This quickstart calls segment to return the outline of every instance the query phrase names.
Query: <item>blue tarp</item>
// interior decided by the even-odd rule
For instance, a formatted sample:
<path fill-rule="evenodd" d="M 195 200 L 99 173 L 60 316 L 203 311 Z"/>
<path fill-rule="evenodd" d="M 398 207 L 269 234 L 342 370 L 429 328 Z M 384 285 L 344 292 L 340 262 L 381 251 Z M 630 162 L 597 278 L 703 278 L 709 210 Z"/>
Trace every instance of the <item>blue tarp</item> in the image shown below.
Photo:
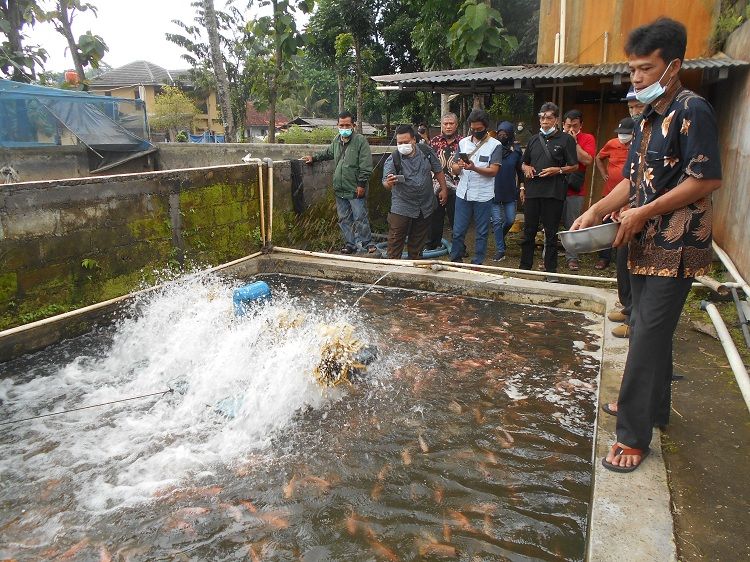
<path fill-rule="evenodd" d="M 188 134 L 189 142 L 194 143 L 225 143 L 225 135 L 214 134 L 210 131 L 205 131 L 202 135 L 196 135 Z"/>
<path fill-rule="evenodd" d="M 59 144 L 63 126 L 103 159 L 100 165 L 110 165 L 122 157 L 112 153 L 136 153 L 155 149 L 147 139 L 148 135 L 144 101 L 97 95 L 84 92 L 57 89 L 4 80 L 0 80 L 0 146 L 46 146 Z"/>

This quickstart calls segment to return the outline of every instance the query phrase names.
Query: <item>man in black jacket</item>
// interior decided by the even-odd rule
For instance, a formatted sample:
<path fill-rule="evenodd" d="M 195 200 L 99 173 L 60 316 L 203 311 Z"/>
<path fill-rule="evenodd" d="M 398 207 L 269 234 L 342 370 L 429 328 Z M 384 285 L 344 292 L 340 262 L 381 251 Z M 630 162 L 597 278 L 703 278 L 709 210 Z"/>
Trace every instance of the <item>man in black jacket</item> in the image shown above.
<path fill-rule="evenodd" d="M 558 125 L 559 108 L 551 102 L 546 102 L 541 106 L 539 114 L 540 124 L 540 133 L 531 138 L 524 153 L 522 170 L 526 179 L 525 186 L 521 191 L 521 200 L 524 204 L 524 234 L 520 264 L 521 269 L 531 269 L 533 265 L 535 237 L 540 223 L 544 226 L 545 238 L 544 267 L 547 272 L 557 272 L 557 230 L 560 223 L 567 191 L 566 175 L 578 170 L 575 138 L 561 131 Z"/>

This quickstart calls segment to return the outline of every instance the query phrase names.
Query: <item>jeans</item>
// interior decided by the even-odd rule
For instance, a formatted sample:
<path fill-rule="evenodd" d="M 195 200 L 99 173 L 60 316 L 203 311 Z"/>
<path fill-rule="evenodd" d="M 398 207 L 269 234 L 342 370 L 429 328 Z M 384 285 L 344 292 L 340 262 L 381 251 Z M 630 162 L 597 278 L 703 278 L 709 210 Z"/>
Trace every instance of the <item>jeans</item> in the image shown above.
<path fill-rule="evenodd" d="M 427 242 L 428 248 L 433 248 L 441 246 L 442 241 L 444 225 L 446 214 L 450 225 L 453 229 L 454 221 L 456 194 L 455 190 L 448 188 L 448 200 L 445 206 L 441 206 L 438 199 L 436 208 L 430 216 L 430 223 L 429 238 Z"/>
<path fill-rule="evenodd" d="M 335 196 L 338 218 L 338 223 L 345 241 L 346 246 L 352 249 L 356 249 L 359 247 L 365 249 L 372 244 L 370 228 L 365 198 L 345 199 Z"/>
<path fill-rule="evenodd" d="M 553 198 L 527 198 L 524 205 L 524 233 L 520 264 L 520 269 L 531 269 L 533 265 L 536 234 L 541 221 L 545 232 L 545 242 L 543 256 L 546 272 L 557 272 L 557 231 L 562 215 L 564 201 Z"/>
<path fill-rule="evenodd" d="M 569 230 L 575 220 L 581 215 L 584 199 L 583 195 L 568 195 L 565 202 L 563 214 L 563 219 L 565 230 Z M 566 257 L 567 261 L 578 259 L 578 254 L 566 251 Z"/>
<path fill-rule="evenodd" d="M 504 254 L 506 250 L 505 241 L 505 237 L 514 224 L 516 212 L 516 201 L 511 202 L 497 203 L 492 202 L 491 213 L 491 223 L 493 228 L 497 252 L 499 254 Z"/>
<path fill-rule="evenodd" d="M 457 196 L 455 208 L 454 225 L 452 240 L 451 261 L 462 261 L 466 249 L 464 239 L 473 215 L 475 226 L 475 253 L 472 264 L 482 264 L 486 255 L 487 239 L 491 213 L 492 199 L 484 202 L 468 201 Z"/>

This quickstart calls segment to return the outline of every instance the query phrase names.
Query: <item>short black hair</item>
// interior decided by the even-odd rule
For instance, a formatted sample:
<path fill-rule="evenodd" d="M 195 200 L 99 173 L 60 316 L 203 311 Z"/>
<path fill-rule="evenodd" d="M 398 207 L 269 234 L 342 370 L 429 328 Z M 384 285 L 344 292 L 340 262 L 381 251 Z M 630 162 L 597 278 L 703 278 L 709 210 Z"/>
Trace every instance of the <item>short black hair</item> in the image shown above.
<path fill-rule="evenodd" d="M 413 138 L 416 138 L 415 132 L 412 126 L 407 124 L 401 124 L 403 125 L 398 125 L 395 131 L 396 136 L 397 135 L 407 133 Z"/>
<path fill-rule="evenodd" d="M 353 115 L 350 111 L 346 110 L 339 113 L 338 117 L 339 121 L 341 119 L 351 118 L 352 122 L 356 122 L 356 121 Z"/>
<path fill-rule="evenodd" d="M 489 117 L 488 113 L 484 110 L 480 109 L 473 109 L 470 113 L 467 119 L 467 123 L 482 122 L 485 127 L 489 128 Z"/>
<path fill-rule="evenodd" d="M 583 115 L 581 111 L 576 109 L 572 109 L 568 111 L 567 111 L 564 116 L 564 120 L 579 120 L 582 124 L 583 122 Z"/>
<path fill-rule="evenodd" d="M 555 117 L 559 117 L 559 107 L 555 104 L 551 102 L 544 102 L 540 108 L 539 113 L 545 113 L 549 111 L 552 112 Z"/>
<path fill-rule="evenodd" d="M 683 60 L 685 55 L 687 40 L 687 31 L 683 24 L 670 18 L 662 17 L 649 24 L 643 25 L 631 31 L 624 48 L 626 55 L 645 56 L 657 51 L 659 55 L 666 64 L 676 59 Z"/>

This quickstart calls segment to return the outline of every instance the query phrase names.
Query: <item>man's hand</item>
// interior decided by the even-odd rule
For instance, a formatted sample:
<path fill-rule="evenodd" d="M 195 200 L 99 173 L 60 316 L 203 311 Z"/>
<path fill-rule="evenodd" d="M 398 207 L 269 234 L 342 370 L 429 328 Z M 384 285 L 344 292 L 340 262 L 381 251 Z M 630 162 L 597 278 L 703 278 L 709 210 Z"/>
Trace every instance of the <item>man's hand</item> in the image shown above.
<path fill-rule="evenodd" d="M 524 175 L 527 179 L 532 179 L 535 175 L 535 168 L 532 166 L 523 163 L 522 168 Z"/>
<path fill-rule="evenodd" d="M 389 174 L 383 181 L 383 186 L 387 189 L 391 189 L 395 186 L 397 182 L 397 177 L 393 174 Z"/>
<path fill-rule="evenodd" d="M 448 191 L 447 187 L 441 189 L 438 194 L 438 198 L 441 206 L 445 206 L 447 204 L 448 200 Z"/>
<path fill-rule="evenodd" d="M 560 167 L 547 167 L 549 168 L 545 168 L 537 175 L 540 177 L 546 177 L 556 175 L 560 175 L 561 169 Z"/>
<path fill-rule="evenodd" d="M 642 230 L 649 217 L 648 212 L 643 210 L 643 207 L 629 208 L 620 213 L 620 227 L 613 243 L 613 247 L 617 247 L 625 245 L 637 235 Z"/>
<path fill-rule="evenodd" d="M 602 218 L 596 214 L 593 210 L 593 208 L 589 208 L 589 209 L 577 218 L 572 225 L 570 229 L 571 231 L 598 225 L 601 224 Z"/>
<path fill-rule="evenodd" d="M 309 165 L 313 163 L 313 157 L 310 155 L 306 155 L 301 158 L 305 163 Z"/>
<path fill-rule="evenodd" d="M 357 186 L 356 191 L 356 197 L 359 199 L 364 198 L 366 192 L 365 188 L 361 186 Z"/>

